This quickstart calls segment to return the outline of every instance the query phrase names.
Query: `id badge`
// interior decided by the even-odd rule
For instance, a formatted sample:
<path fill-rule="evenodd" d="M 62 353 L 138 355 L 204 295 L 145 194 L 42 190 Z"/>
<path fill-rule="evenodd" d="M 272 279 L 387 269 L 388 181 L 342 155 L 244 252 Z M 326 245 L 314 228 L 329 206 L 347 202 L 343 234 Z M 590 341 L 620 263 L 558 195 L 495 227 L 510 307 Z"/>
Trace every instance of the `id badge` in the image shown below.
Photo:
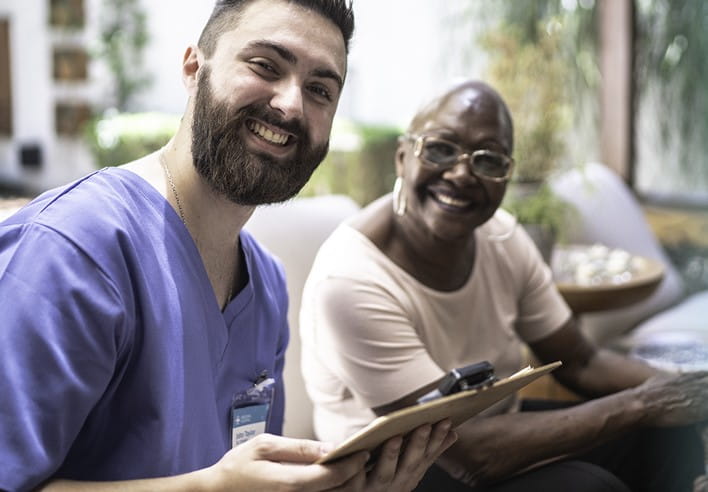
<path fill-rule="evenodd" d="M 263 371 L 252 387 L 234 396 L 231 411 L 232 448 L 260 434 L 265 432 L 272 405 L 275 379 L 268 377 L 267 372 Z"/>

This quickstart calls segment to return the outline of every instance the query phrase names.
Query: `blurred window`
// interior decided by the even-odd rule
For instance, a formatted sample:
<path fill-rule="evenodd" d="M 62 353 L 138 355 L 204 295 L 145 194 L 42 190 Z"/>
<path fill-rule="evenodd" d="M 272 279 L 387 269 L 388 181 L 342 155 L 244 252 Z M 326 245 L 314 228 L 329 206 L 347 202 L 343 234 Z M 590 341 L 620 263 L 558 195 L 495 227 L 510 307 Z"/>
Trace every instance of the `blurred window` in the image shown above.
<path fill-rule="evenodd" d="M 635 42 L 635 136 L 634 183 L 638 192 L 648 199 L 661 202 L 708 205 L 708 3 L 704 0 L 635 0 L 636 37 Z"/>

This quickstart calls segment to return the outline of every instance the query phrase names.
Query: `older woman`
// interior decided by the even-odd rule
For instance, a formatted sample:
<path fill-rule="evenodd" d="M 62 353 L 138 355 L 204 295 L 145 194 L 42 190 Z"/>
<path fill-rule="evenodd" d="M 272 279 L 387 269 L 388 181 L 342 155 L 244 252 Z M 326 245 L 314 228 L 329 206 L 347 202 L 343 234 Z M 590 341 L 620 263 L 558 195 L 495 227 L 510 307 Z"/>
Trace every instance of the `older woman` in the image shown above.
<path fill-rule="evenodd" d="M 469 80 L 450 89 L 423 108 L 412 121 L 395 154 L 397 179 L 393 194 L 377 200 L 333 233 L 321 248 L 305 288 L 301 318 L 304 375 L 315 407 L 318 438 L 338 442 L 377 416 L 411 404 L 434 387 L 448 370 L 482 360 L 490 360 L 502 378 L 521 368 L 526 345 L 542 363 L 561 359 L 564 364 L 554 375 L 560 382 L 591 399 L 581 404 L 544 411 L 519 412 L 520 402 L 512 397 L 458 428 L 459 439 L 422 483 L 441 490 L 626 490 L 689 490 L 695 477 L 704 471 L 702 444 L 691 424 L 708 418 L 708 374 L 662 376 L 645 364 L 592 346 L 576 328 L 570 311 L 554 287 L 549 270 L 524 230 L 499 207 L 514 166 L 512 118 L 501 96 L 485 83 Z"/>

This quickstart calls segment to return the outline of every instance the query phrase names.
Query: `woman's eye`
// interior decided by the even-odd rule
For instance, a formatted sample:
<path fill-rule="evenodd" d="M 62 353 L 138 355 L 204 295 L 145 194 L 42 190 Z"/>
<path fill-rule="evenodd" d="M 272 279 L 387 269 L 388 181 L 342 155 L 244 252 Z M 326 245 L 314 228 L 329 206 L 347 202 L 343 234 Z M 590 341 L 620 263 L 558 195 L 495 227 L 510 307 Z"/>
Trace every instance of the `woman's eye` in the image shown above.
<path fill-rule="evenodd" d="M 440 158 L 448 158 L 456 154 L 456 149 L 451 145 L 445 143 L 439 142 L 429 143 L 426 147 L 426 151 L 432 156 Z"/>

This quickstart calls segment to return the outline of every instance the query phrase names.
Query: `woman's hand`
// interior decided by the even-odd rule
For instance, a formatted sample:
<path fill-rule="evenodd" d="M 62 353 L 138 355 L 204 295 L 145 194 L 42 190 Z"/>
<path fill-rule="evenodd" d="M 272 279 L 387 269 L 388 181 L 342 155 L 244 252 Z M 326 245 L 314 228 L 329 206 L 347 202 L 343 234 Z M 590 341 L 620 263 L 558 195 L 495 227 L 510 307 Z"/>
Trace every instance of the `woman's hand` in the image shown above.
<path fill-rule="evenodd" d="M 320 442 L 262 434 L 231 450 L 216 464 L 205 470 L 205 489 L 216 491 L 262 491 L 297 490 L 320 491 L 328 490 L 347 491 L 380 491 L 391 492 L 413 490 L 429 467 L 456 439 L 456 434 L 450 430 L 450 421 L 444 421 L 433 426 L 425 425 L 410 433 L 407 440 L 397 436 L 384 443 L 380 454 L 372 469 L 368 471 L 365 467 L 369 454 L 365 452 L 359 452 L 330 464 L 319 465 L 313 463 L 326 454 L 332 447 Z"/>
<path fill-rule="evenodd" d="M 428 425 L 422 426 L 410 433 L 406 439 L 399 437 L 392 438 L 383 445 L 377 461 L 373 468 L 366 474 L 359 473 L 343 490 L 382 492 L 410 491 L 414 489 L 430 466 L 436 461 L 438 457 L 456 441 L 457 437 L 456 433 L 451 430 L 450 420 L 444 420 L 433 426 Z"/>
<path fill-rule="evenodd" d="M 644 423 L 655 426 L 675 426 L 688 425 L 703 421 L 708 420 L 708 372 L 702 371 L 680 374 L 661 374 L 650 378 L 635 390 L 647 413 Z"/>

